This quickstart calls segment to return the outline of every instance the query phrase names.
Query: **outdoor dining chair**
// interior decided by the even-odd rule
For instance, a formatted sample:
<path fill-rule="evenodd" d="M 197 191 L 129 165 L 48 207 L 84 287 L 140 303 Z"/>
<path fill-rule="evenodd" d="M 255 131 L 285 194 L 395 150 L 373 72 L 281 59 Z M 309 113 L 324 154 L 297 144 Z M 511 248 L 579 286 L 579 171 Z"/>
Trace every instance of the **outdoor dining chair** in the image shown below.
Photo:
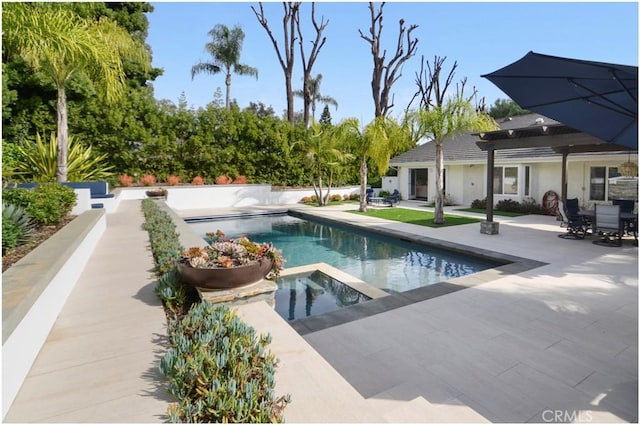
<path fill-rule="evenodd" d="M 558 203 L 558 209 L 561 215 L 562 219 L 561 227 L 567 227 L 567 232 L 557 236 L 566 239 L 584 239 L 587 233 L 589 226 L 584 217 L 578 214 L 579 209 L 578 198 L 574 199 L 568 199 L 566 203 L 561 200 Z"/>
<path fill-rule="evenodd" d="M 602 235 L 602 239 L 593 241 L 594 244 L 612 246 L 621 246 L 622 244 L 623 225 L 620 215 L 620 205 L 601 205 L 597 204 L 595 207 L 594 232 Z"/>

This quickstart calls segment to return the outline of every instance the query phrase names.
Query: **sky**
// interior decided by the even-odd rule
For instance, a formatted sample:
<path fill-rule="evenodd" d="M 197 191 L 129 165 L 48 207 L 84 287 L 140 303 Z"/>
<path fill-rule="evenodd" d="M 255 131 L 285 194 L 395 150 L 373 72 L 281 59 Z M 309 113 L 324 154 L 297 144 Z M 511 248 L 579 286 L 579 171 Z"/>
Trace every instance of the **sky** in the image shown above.
<path fill-rule="evenodd" d="M 420 69 L 421 56 L 431 62 L 435 56 L 447 57 L 444 68 L 447 72 L 455 61 L 459 64 L 453 81 L 467 77 L 467 89 L 475 87 L 488 106 L 508 96 L 480 75 L 488 74 L 521 58 L 530 51 L 550 55 L 638 66 L 638 3 L 634 2 L 535 2 L 389 2 L 384 6 L 382 40 L 388 58 L 395 52 L 400 18 L 407 27 L 415 23 L 419 27 L 412 33 L 418 40 L 416 55 L 403 65 L 401 78 L 393 85 L 394 105 L 390 115 L 399 117 L 416 91 L 416 74 Z M 263 102 L 281 116 L 286 109 L 284 75 L 272 43 L 250 7 L 259 8 L 257 2 L 153 2 L 154 11 L 147 14 L 149 25 L 147 41 L 152 50 L 153 66 L 162 68 L 165 72 L 153 82 L 156 100 L 167 99 L 176 104 L 183 92 L 189 107 L 200 108 L 213 101 L 217 87 L 225 94 L 224 74 L 199 74 L 191 79 L 191 67 L 201 61 L 212 61 L 203 46 L 211 39 L 207 33 L 217 24 L 242 27 L 245 37 L 240 63 L 258 68 L 258 78 L 233 74 L 230 95 L 243 109 L 251 102 Z M 339 108 L 330 107 L 333 124 L 353 116 L 365 124 L 374 118 L 374 107 L 370 84 L 373 64 L 369 43 L 360 37 L 358 29 L 367 35 L 371 24 L 367 2 L 317 2 L 316 20 L 323 18 L 329 22 L 324 34 L 327 39 L 312 69 L 312 75 L 323 74 L 319 93 L 336 99 Z M 283 8 L 281 3 L 264 2 L 265 15 L 276 38 L 281 45 Z M 315 35 L 311 23 L 311 3 L 304 3 L 301 9 L 301 22 L 304 33 L 307 56 Z M 298 47 L 293 79 L 294 89 L 302 89 L 302 67 Z M 295 110 L 303 110 L 302 99 L 295 97 Z M 325 105 L 317 105 L 317 119 Z"/>

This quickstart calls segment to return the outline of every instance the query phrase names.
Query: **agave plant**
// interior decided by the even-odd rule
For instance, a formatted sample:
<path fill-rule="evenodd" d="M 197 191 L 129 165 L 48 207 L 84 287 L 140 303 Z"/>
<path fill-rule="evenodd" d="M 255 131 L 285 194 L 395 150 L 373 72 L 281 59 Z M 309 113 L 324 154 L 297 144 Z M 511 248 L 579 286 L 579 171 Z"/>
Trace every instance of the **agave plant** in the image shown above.
<path fill-rule="evenodd" d="M 56 182 L 56 175 L 58 148 L 56 136 L 52 132 L 49 143 L 44 143 L 38 133 L 35 138 L 35 144 L 30 146 L 21 146 L 17 148 L 20 157 L 17 162 L 14 174 L 21 180 L 29 180 L 41 182 Z M 112 166 L 106 165 L 105 161 L 107 154 L 95 155 L 90 146 L 84 146 L 72 136 L 68 138 L 68 159 L 67 168 L 69 181 L 85 181 L 103 179 L 112 175 L 111 170 Z"/>
<path fill-rule="evenodd" d="M 10 249 L 16 246 L 26 243 L 35 229 L 35 223 L 26 213 L 22 207 L 12 204 L 2 203 L 2 250 L 3 254 Z"/>

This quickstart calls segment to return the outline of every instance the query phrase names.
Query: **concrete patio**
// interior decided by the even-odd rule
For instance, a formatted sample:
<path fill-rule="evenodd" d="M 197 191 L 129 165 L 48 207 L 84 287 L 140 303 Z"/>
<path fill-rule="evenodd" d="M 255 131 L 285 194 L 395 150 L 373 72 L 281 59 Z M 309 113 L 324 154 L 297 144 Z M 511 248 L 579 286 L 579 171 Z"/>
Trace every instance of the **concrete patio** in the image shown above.
<path fill-rule="evenodd" d="M 354 205 L 323 208 L 297 207 L 316 215 L 372 227 L 378 226 L 540 261 L 547 264 L 518 274 L 511 274 L 459 291 L 301 336 L 264 303 L 249 304 L 238 309 L 240 315 L 259 331 L 273 334 L 272 350 L 281 361 L 276 377 L 276 394 L 291 393 L 292 402 L 285 411 L 286 422 L 638 422 L 638 248 L 626 240 L 622 248 L 600 247 L 587 240 L 564 240 L 555 236 L 563 232 L 555 218 L 543 216 L 495 217 L 500 223 L 500 235 L 480 235 L 478 224 L 435 229 L 368 218 L 345 212 Z M 164 381 L 157 370 L 157 362 L 166 349 L 165 317 L 154 291 L 153 264 L 138 200 L 122 201 L 115 212 L 107 216 L 107 229 L 64 308 L 5 419 L 5 422 L 162 422 L 171 399 L 164 390 Z M 215 214 L 214 210 L 177 211 L 180 216 Z M 401 202 L 403 206 L 422 208 L 419 203 Z"/>

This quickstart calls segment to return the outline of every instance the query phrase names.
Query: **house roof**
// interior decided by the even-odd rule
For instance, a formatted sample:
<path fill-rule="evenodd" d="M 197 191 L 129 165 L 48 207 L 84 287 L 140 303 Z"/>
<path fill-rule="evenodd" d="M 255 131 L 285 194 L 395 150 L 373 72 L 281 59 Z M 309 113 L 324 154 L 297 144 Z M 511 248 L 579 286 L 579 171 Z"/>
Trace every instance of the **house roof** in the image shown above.
<path fill-rule="evenodd" d="M 446 139 L 443 145 L 444 162 L 485 162 L 487 157 L 486 152 L 482 151 L 475 143 L 481 139 L 477 133 L 465 133 Z M 526 133 L 529 127 L 537 132 L 540 127 L 544 126 L 561 129 L 565 127 L 557 121 L 537 113 L 495 120 L 500 127 L 500 131 L 517 130 L 521 133 Z M 514 149 L 496 150 L 495 155 L 496 160 L 524 160 L 528 158 L 561 157 L 560 153 L 555 152 L 552 147 L 532 147 Z M 406 163 L 435 162 L 435 143 L 427 142 L 390 160 L 390 165 L 397 166 Z"/>

